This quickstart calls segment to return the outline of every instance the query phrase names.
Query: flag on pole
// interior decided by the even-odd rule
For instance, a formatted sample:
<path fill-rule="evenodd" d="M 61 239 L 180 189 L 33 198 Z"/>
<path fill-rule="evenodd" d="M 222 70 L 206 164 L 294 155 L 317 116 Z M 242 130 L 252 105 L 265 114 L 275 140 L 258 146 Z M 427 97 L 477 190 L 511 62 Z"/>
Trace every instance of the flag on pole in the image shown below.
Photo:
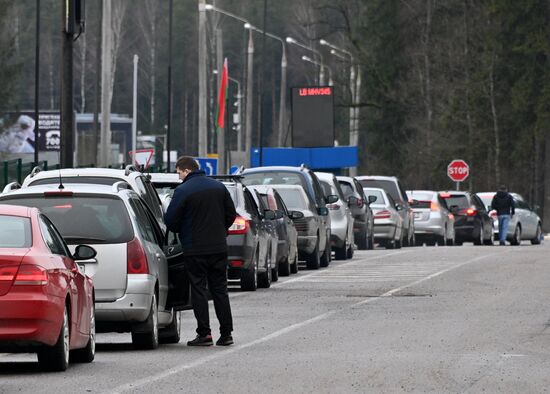
<path fill-rule="evenodd" d="M 224 63 L 222 75 L 220 83 L 218 98 L 218 102 L 217 121 L 216 123 L 218 128 L 224 128 L 225 122 L 225 116 L 227 95 L 228 85 L 228 71 L 227 58 L 225 58 Z"/>

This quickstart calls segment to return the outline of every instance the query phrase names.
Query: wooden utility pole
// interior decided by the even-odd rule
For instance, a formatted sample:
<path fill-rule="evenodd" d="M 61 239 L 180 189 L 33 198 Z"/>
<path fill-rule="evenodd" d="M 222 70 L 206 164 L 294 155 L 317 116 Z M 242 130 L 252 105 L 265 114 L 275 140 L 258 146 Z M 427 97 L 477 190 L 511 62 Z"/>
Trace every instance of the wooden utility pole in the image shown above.
<path fill-rule="evenodd" d="M 111 152 L 111 143 L 112 135 L 110 125 L 110 110 L 112 93 L 110 90 L 112 74 L 111 62 L 112 54 L 112 7 L 111 0 L 102 0 L 103 4 L 102 15 L 102 35 L 101 39 L 102 43 L 101 78 L 101 130 L 99 156 L 98 162 L 100 167 L 106 167 L 111 164 L 110 160 Z"/>

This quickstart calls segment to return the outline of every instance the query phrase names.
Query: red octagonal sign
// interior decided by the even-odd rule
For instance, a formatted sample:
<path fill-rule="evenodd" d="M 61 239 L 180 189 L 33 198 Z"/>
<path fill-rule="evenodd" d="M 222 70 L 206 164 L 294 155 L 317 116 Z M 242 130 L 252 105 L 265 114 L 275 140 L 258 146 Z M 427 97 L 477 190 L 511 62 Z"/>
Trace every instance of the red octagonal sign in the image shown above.
<path fill-rule="evenodd" d="M 462 182 L 468 177 L 469 173 L 469 167 L 467 163 L 463 160 L 458 159 L 452 161 L 447 168 L 447 174 L 453 181 L 458 182 Z"/>

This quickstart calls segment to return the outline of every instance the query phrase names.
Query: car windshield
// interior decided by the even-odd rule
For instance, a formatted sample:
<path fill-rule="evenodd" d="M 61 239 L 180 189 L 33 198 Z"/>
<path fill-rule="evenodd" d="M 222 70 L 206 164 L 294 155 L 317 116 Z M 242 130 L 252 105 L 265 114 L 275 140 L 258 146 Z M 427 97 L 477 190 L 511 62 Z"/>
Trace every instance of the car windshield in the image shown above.
<path fill-rule="evenodd" d="M 466 195 L 457 195 L 455 194 L 445 198 L 448 207 L 456 206 L 460 209 L 466 209 L 470 207 L 469 201 Z"/>
<path fill-rule="evenodd" d="M 307 203 L 305 199 L 303 194 L 300 190 L 292 189 L 276 189 L 281 196 L 285 204 L 289 209 L 294 210 L 302 210 L 307 209 Z"/>
<path fill-rule="evenodd" d="M 374 196 L 376 198 L 371 204 L 377 205 L 381 205 L 385 204 L 383 194 L 381 191 L 364 188 L 364 192 L 367 200 L 368 201 L 370 196 Z"/>
<path fill-rule="evenodd" d="M 279 171 L 266 171 L 264 172 L 245 173 L 242 182 L 246 185 L 256 185 L 277 184 L 300 185 L 304 187 L 308 186 L 304 183 L 303 177 L 298 173 Z"/>
<path fill-rule="evenodd" d="M 49 197 L 22 196 L 14 196 L 12 200 L 3 199 L 2 203 L 20 205 L 39 208 L 55 225 L 68 244 L 86 243 L 91 244 L 109 244 L 129 242 L 134 237 L 132 227 L 127 210 L 120 198 L 101 197 L 71 196 Z"/>
<path fill-rule="evenodd" d="M 0 248 L 26 248 L 31 246 L 32 244 L 31 223 L 29 218 L 5 215 L 0 215 Z"/>
<path fill-rule="evenodd" d="M 389 180 L 365 179 L 358 180 L 363 187 L 380 188 L 384 190 L 397 202 L 403 202 L 401 195 L 397 186 L 396 182 Z"/>

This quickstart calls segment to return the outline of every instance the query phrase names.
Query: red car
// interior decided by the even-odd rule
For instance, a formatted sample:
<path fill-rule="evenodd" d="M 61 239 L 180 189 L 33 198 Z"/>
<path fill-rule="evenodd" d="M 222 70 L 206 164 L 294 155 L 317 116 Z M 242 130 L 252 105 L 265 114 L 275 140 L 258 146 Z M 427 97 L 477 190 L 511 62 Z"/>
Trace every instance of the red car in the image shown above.
<path fill-rule="evenodd" d="M 71 254 L 65 242 L 48 218 L 35 208 L 9 205 L 0 205 L 0 352 L 37 352 L 40 366 L 46 370 L 62 371 L 68 367 L 70 353 L 71 361 L 92 362 L 95 355 L 95 338 L 94 293 L 92 280 L 81 272 L 74 260 L 91 260 L 97 255 L 93 248 L 83 245 L 77 247 L 74 255 Z"/>

